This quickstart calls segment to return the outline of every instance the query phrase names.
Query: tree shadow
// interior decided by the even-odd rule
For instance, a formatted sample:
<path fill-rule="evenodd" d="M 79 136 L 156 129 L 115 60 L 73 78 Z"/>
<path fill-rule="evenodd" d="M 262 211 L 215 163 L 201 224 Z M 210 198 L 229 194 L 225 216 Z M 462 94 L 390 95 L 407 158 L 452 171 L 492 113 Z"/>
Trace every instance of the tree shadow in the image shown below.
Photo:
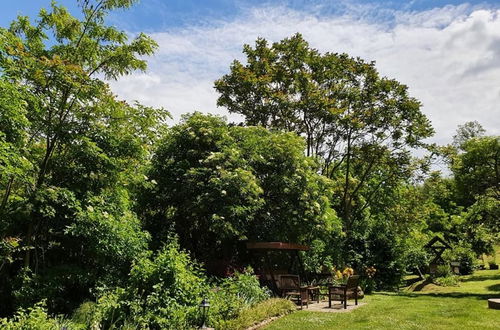
<path fill-rule="evenodd" d="M 488 286 L 486 288 L 491 291 L 500 291 L 500 284 L 496 284 Z"/>
<path fill-rule="evenodd" d="M 490 280 L 500 280 L 500 274 L 496 275 L 473 275 L 468 278 L 465 279 L 461 279 L 461 282 L 481 281 Z"/>
<path fill-rule="evenodd" d="M 379 292 L 375 293 L 378 295 L 395 296 L 399 296 L 413 298 L 418 298 L 422 297 L 429 298 L 429 297 L 434 298 L 471 298 L 479 300 L 483 300 L 493 298 L 499 298 L 500 296 L 498 293 L 463 293 L 459 292 L 441 293 L 431 293 L 433 292 L 425 293 L 418 293 L 400 292 L 390 293 Z M 500 291 L 500 284 L 498 285 L 494 285 L 495 289 L 494 291 Z"/>
<path fill-rule="evenodd" d="M 422 290 L 425 286 L 431 283 L 433 283 L 429 280 L 425 280 L 415 286 L 413 290 L 413 291 L 417 291 L 418 292 Z"/>

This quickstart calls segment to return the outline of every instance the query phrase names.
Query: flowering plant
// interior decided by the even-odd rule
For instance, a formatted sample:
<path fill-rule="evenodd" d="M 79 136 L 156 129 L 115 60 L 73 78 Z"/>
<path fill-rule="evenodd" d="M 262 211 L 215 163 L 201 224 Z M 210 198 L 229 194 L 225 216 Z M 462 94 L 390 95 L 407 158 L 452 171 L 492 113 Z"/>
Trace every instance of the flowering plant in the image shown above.
<path fill-rule="evenodd" d="M 354 270 L 352 269 L 353 268 L 347 267 L 342 271 L 334 269 L 333 276 L 333 283 L 336 284 L 346 284 L 349 277 L 353 275 L 354 274 Z"/>
<path fill-rule="evenodd" d="M 376 272 L 376 270 L 374 266 L 370 266 L 365 269 L 365 272 L 368 277 L 369 278 L 373 278 Z"/>

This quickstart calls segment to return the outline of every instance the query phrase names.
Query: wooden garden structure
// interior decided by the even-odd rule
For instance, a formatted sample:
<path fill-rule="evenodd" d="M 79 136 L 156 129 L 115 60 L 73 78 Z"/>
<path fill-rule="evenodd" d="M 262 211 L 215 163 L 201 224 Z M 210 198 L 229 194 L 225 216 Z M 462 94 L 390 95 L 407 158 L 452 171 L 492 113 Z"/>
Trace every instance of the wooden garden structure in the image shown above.
<path fill-rule="evenodd" d="M 442 265 L 447 264 L 442 257 L 442 255 L 446 249 L 451 249 L 451 247 L 448 243 L 438 236 L 434 236 L 424 247 L 430 250 L 434 255 L 434 257 L 429 264 L 429 274 L 433 274 L 436 272 L 438 265 Z"/>
<path fill-rule="evenodd" d="M 252 262 L 262 284 L 268 286 L 276 295 L 283 295 L 283 290 L 286 284 L 281 282 L 288 280 L 293 276 L 297 278 L 297 282 L 300 287 L 300 282 L 306 278 L 302 261 L 300 257 L 299 251 L 305 251 L 310 250 L 308 246 L 293 243 L 279 242 L 246 242 L 246 248 L 251 254 Z"/>

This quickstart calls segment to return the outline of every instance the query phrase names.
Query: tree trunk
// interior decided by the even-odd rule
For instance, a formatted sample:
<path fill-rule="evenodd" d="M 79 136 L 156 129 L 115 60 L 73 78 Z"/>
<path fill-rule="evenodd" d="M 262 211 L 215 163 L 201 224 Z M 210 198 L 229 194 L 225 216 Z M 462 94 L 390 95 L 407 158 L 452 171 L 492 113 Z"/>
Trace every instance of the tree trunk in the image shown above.
<path fill-rule="evenodd" d="M 0 206 L 0 212 L 3 211 L 7 204 L 11 191 L 14 179 L 14 178 L 12 175 L 8 182 L 6 187 L 4 196 L 2 202 L 2 203 Z"/>

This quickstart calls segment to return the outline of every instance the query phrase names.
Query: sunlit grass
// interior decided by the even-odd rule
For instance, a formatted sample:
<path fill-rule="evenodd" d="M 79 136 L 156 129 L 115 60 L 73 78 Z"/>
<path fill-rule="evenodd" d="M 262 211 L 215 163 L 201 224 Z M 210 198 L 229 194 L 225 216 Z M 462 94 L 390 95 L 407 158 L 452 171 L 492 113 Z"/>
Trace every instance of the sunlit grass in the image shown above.
<path fill-rule="evenodd" d="M 351 329 L 500 329 L 500 311 L 487 309 L 487 298 L 494 297 L 500 297 L 500 271 L 485 270 L 477 272 L 473 275 L 463 277 L 459 287 L 438 287 L 433 285 L 424 287 L 423 292 L 413 293 L 377 293 L 364 298 L 368 304 L 348 313 L 328 313 L 301 311 L 292 314 L 274 322 L 264 329 L 270 330 L 277 329 L 331 329 L 343 327 Z"/>

